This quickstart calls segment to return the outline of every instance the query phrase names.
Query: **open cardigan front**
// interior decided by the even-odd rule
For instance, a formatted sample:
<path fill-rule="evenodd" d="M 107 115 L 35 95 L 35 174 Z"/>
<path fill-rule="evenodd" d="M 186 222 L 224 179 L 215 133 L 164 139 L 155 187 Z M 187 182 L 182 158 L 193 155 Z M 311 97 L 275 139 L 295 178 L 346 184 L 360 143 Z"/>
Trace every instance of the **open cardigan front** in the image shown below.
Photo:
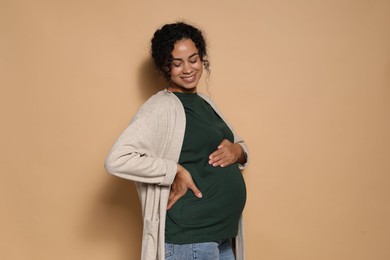
<path fill-rule="evenodd" d="M 173 93 L 165 89 L 155 94 L 144 103 L 133 118 L 128 126 L 120 136 L 112 148 L 105 162 L 105 166 L 108 172 L 116 176 L 135 182 L 141 203 L 143 220 L 143 230 L 141 260 L 165 260 L 164 240 L 167 205 L 171 185 L 175 177 L 185 132 L 186 117 L 182 103 Z M 242 146 L 247 157 L 246 165 L 240 165 L 240 169 L 245 168 L 249 160 L 247 147 L 243 140 L 235 134 L 232 128 L 227 122 L 215 104 L 208 96 L 198 93 L 201 97 L 207 101 L 231 129 L 234 135 L 234 142 Z M 244 260 L 242 217 L 241 217 L 238 234 L 235 241 L 236 260 Z"/>

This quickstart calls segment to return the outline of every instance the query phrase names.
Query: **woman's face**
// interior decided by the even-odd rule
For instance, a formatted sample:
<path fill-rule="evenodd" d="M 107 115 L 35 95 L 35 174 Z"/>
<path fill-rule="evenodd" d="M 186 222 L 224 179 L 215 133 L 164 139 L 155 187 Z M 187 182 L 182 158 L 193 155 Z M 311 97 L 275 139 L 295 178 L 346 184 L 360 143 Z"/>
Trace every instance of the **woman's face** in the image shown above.
<path fill-rule="evenodd" d="M 172 62 L 170 76 L 171 74 L 171 83 L 168 89 L 175 92 L 195 93 L 199 81 L 202 75 L 203 69 L 203 64 L 199 55 L 196 47 L 194 43 L 191 39 L 185 39 L 178 41 L 174 44 L 174 48 L 172 52 L 173 59 Z"/>

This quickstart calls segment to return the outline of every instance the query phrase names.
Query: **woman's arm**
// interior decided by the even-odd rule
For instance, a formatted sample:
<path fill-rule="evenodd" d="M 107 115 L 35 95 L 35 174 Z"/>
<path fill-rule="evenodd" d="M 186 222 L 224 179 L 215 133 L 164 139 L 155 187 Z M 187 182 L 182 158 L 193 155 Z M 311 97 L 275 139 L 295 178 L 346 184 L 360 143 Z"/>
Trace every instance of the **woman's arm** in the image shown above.
<path fill-rule="evenodd" d="M 137 113 L 113 146 L 105 162 L 105 167 L 109 173 L 119 177 L 139 182 L 157 184 L 167 186 L 172 184 L 177 171 L 177 161 L 166 159 L 164 155 L 171 144 L 173 138 L 172 127 L 169 120 L 172 112 L 167 109 L 170 107 L 159 99 L 156 101 L 147 101 Z"/>

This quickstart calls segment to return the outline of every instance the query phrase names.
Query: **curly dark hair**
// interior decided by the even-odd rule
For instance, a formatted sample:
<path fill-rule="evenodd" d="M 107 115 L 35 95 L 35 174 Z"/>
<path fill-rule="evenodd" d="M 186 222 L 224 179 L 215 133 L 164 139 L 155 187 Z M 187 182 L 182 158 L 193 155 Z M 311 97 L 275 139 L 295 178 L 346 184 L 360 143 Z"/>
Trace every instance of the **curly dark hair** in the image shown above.
<path fill-rule="evenodd" d="M 170 81 L 170 76 L 172 61 L 173 60 L 172 53 L 175 43 L 183 39 L 190 39 L 194 42 L 196 47 L 198 51 L 199 56 L 202 61 L 205 68 L 208 73 L 210 73 L 209 66 L 209 62 L 206 58 L 207 54 L 206 48 L 206 44 L 205 40 L 201 31 L 193 26 L 182 22 L 175 23 L 169 24 L 164 25 L 161 29 L 156 30 L 153 37 L 151 41 L 151 55 L 155 64 L 156 68 L 160 71 L 167 81 Z"/>

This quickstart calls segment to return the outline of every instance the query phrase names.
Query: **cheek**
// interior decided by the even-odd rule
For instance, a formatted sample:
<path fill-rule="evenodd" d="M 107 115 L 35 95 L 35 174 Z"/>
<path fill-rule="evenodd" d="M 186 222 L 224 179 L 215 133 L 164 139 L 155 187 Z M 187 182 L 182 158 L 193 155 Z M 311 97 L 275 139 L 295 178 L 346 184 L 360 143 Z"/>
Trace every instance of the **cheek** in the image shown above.
<path fill-rule="evenodd" d="M 197 62 L 195 67 L 194 65 L 194 70 L 195 70 L 201 75 L 203 71 L 203 65 L 200 61 L 198 64 Z"/>
<path fill-rule="evenodd" d="M 194 68 L 198 69 L 196 70 L 201 70 L 203 67 L 203 65 L 201 61 L 198 62 L 194 64 Z"/>
<path fill-rule="evenodd" d="M 177 77 L 180 73 L 180 69 L 175 67 L 172 67 L 171 70 L 170 75 L 171 73 L 171 78 Z"/>

